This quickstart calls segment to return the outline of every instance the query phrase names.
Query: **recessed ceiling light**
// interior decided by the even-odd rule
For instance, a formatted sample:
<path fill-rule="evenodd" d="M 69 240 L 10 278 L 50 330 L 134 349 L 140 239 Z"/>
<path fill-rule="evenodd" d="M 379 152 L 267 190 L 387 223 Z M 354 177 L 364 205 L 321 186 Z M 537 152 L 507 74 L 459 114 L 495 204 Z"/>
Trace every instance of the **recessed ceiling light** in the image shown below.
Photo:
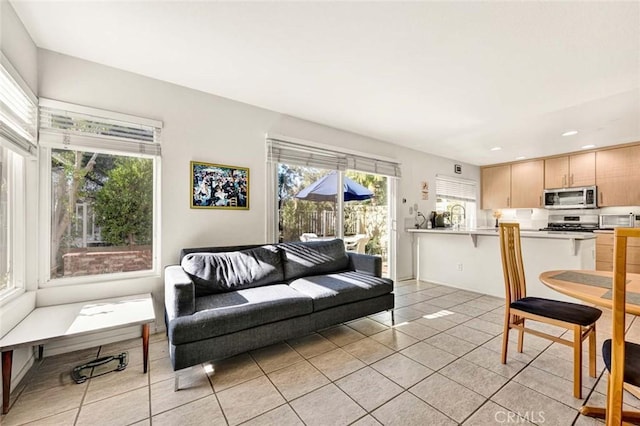
<path fill-rule="evenodd" d="M 489 150 L 494 151 L 498 151 L 502 149 L 501 147 L 497 146 L 495 147 L 493 147 Z"/>
<path fill-rule="evenodd" d="M 563 133 L 562 136 L 572 136 L 578 134 L 578 131 L 576 130 L 570 130 Z"/>
<path fill-rule="evenodd" d="M 522 160 L 527 158 L 524 156 L 519 156 L 514 159 L 518 160 Z"/>
<path fill-rule="evenodd" d="M 592 144 L 587 144 L 589 145 L 585 145 L 580 148 L 582 149 L 588 149 L 596 147 L 596 145 Z"/>

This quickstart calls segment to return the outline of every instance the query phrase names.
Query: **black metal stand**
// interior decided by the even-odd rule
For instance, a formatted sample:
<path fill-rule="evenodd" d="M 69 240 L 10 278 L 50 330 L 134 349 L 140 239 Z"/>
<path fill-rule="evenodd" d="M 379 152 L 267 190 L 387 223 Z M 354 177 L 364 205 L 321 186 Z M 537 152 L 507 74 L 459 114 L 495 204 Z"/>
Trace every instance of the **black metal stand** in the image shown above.
<path fill-rule="evenodd" d="M 114 371 L 121 371 L 125 369 L 128 363 L 128 352 L 124 352 L 118 355 L 103 357 L 73 368 L 71 375 L 72 379 L 78 384 L 84 383 L 88 379 L 104 375 Z M 114 369 L 99 373 L 100 374 L 93 374 L 93 369 L 106 364 L 115 360 L 118 360 L 118 364 Z M 91 370 L 88 376 L 83 374 L 82 371 L 87 369 Z"/>

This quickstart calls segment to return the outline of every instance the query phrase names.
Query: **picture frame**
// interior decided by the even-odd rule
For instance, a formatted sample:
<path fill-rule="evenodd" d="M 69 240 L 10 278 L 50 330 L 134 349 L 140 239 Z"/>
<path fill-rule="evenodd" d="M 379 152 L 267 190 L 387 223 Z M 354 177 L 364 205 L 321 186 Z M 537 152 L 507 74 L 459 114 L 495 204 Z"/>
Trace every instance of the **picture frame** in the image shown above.
<path fill-rule="evenodd" d="M 249 210 L 249 187 L 250 181 L 249 168 L 196 161 L 190 161 L 191 191 L 190 200 L 190 207 L 196 209 Z"/>

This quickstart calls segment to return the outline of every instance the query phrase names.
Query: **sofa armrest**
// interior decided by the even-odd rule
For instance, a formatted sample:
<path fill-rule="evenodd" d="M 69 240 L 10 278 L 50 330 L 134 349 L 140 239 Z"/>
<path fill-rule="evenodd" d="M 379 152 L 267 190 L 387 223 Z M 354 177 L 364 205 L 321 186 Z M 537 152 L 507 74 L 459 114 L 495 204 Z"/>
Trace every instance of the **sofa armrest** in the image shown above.
<path fill-rule="evenodd" d="M 193 282 L 180 265 L 170 265 L 165 268 L 165 307 L 168 321 L 181 316 L 192 315 L 195 311 L 195 287 Z"/>
<path fill-rule="evenodd" d="M 371 255 L 358 253 L 354 252 L 347 252 L 349 257 L 350 265 L 350 269 L 360 272 L 366 273 L 377 277 L 381 277 L 382 273 L 382 260 L 380 256 Z"/>

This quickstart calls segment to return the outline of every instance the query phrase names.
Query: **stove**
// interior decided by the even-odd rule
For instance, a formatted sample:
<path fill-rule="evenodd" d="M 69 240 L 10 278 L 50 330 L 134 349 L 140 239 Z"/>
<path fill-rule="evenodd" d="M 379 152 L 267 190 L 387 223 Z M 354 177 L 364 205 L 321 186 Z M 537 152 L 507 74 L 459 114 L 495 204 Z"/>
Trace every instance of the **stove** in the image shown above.
<path fill-rule="evenodd" d="M 548 227 L 539 229 L 543 231 L 578 232 L 592 232 L 599 229 L 599 221 L 598 215 L 592 214 L 588 214 L 584 215 L 549 215 Z"/>

